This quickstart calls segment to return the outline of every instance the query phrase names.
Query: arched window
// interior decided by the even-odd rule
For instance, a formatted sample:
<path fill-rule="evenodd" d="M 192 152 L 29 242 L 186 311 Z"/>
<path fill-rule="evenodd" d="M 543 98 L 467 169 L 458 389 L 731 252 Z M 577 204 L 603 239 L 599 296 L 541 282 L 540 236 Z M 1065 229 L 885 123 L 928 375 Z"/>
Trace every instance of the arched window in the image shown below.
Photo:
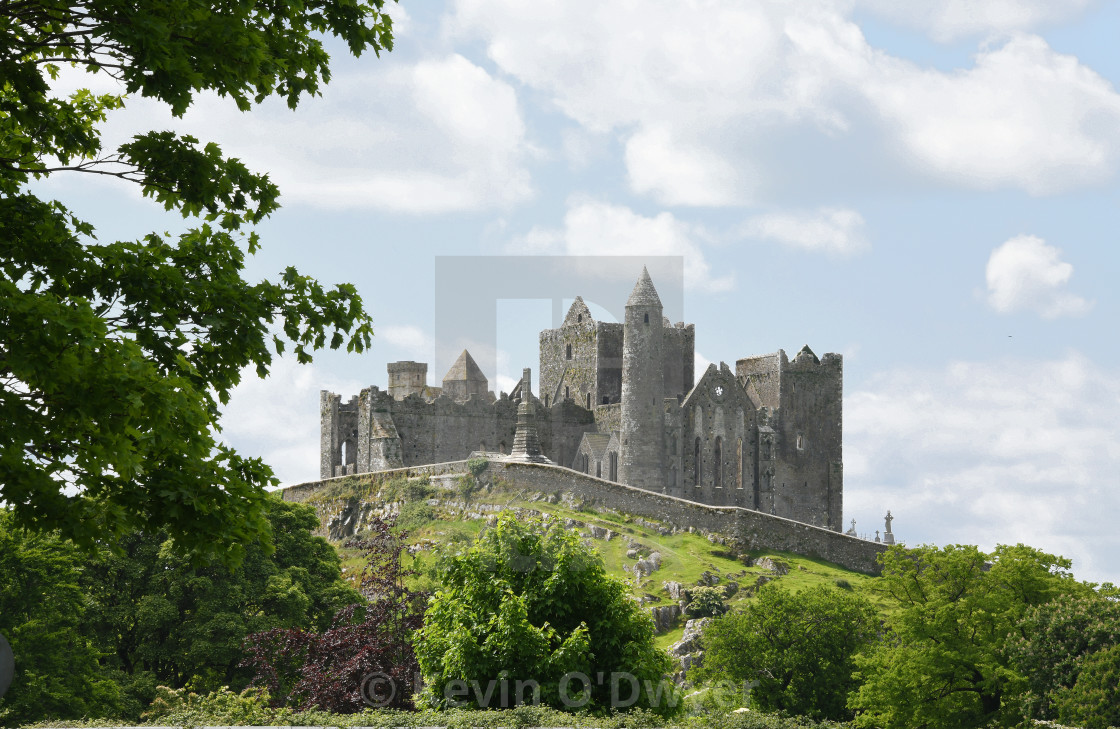
<path fill-rule="evenodd" d="M 566 359 L 571 361 L 572 357 L 572 348 L 571 344 L 567 344 L 566 347 Z"/>
<path fill-rule="evenodd" d="M 717 489 L 723 487 L 723 473 L 722 450 L 722 438 L 717 436 L 715 441 L 714 454 L 714 485 Z"/>
<path fill-rule="evenodd" d="M 649 324 L 649 315 L 650 314 L 646 313 L 644 315 L 644 322 L 645 324 Z"/>
<path fill-rule="evenodd" d="M 344 441 L 340 447 L 340 462 L 343 466 L 347 465 L 347 448 L 348 444 Z"/>
<path fill-rule="evenodd" d="M 602 478 L 602 464 L 601 460 L 596 460 L 596 478 Z"/>
<path fill-rule="evenodd" d="M 565 386 L 565 399 L 570 399 L 570 390 L 569 386 Z"/>
<path fill-rule="evenodd" d="M 549 407 L 549 398 L 550 396 L 546 394 L 544 397 L 544 407 L 547 408 Z"/>
<path fill-rule="evenodd" d="M 609 458 L 609 480 L 617 482 L 618 478 L 618 458 L 617 453 L 611 451 Z"/>
<path fill-rule="evenodd" d="M 737 466 L 736 485 L 737 489 L 743 489 L 743 474 L 744 470 L 743 459 L 743 440 L 740 436 L 737 443 Z"/>
<path fill-rule="evenodd" d="M 586 408 L 589 409 L 591 408 L 591 394 L 587 392 L 586 397 Z"/>
<path fill-rule="evenodd" d="M 581 323 L 582 321 L 582 314 L 578 314 L 577 317 L 577 323 Z"/>
<path fill-rule="evenodd" d="M 695 441 L 694 464 L 694 486 L 699 488 L 701 485 L 701 442 L 698 436 Z"/>

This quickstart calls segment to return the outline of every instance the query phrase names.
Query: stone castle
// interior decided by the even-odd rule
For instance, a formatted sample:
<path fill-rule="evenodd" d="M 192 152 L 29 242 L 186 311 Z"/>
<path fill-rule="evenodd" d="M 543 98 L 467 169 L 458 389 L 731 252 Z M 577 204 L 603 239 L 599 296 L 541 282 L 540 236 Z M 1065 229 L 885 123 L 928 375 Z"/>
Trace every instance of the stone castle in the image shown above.
<path fill-rule="evenodd" d="M 842 356 L 828 353 L 819 359 L 806 345 L 790 360 L 784 351 L 737 360 L 734 372 L 726 363 L 713 364 L 694 382 L 694 325 L 668 322 L 652 280 L 644 269 L 626 304 L 624 323 L 596 322 L 582 299 L 577 297 L 559 328 L 540 332 L 540 397 L 532 395 L 528 371 L 511 393 L 492 394 L 488 381 L 468 352 L 463 352 L 438 387 L 427 386 L 427 363 L 399 362 L 388 364 L 389 391 L 370 386 L 344 404 L 336 393 L 321 392 L 321 478 L 460 460 L 477 453 L 525 456 L 526 433 L 532 431 L 530 455 L 600 478 L 709 505 L 742 507 L 839 532 L 842 528 Z"/>

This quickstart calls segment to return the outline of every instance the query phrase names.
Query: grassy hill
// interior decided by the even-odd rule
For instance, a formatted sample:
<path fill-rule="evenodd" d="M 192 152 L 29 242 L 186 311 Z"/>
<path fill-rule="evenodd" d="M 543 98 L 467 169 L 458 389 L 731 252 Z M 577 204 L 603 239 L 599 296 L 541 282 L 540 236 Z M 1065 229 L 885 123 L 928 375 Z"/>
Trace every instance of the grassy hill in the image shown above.
<path fill-rule="evenodd" d="M 324 537 L 332 532 L 348 573 L 356 578 L 363 564 L 359 554 L 345 547 L 343 536 L 351 531 L 337 526 L 347 515 L 360 535 L 363 520 L 372 514 L 396 516 L 400 527 L 407 529 L 411 547 L 407 565 L 420 573 L 416 583 L 430 590 L 438 587 L 433 568 L 440 552 L 466 547 L 501 510 L 512 509 L 525 519 L 549 514 L 578 530 L 602 557 L 609 573 L 629 584 L 632 596 L 648 608 L 673 604 L 664 582 L 677 582 L 687 588 L 700 584 L 734 585 L 734 593 L 727 601 L 731 607 L 753 598 L 758 586 L 774 579 L 794 591 L 820 585 L 860 592 L 882 608 L 878 595 L 872 590 L 876 578 L 809 557 L 778 551 L 735 552 L 727 535 L 701 533 L 612 510 L 597 509 L 560 493 L 546 494 L 490 480 L 484 472 L 478 480 L 466 473 L 431 478 L 421 477 L 380 481 L 367 475 L 332 481 L 306 501 L 319 511 Z M 646 577 L 634 573 L 637 559 L 654 553 L 660 553 L 661 567 Z M 684 617 L 672 629 L 657 638 L 665 648 L 682 637 Z"/>

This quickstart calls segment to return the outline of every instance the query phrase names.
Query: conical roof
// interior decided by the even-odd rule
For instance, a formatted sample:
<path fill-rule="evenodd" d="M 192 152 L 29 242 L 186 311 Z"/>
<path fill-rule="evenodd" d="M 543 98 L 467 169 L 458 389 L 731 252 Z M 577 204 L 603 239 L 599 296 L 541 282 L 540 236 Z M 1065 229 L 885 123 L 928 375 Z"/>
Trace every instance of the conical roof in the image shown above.
<path fill-rule="evenodd" d="M 643 266 L 642 273 L 628 299 L 626 305 L 627 307 L 636 306 L 649 306 L 662 307 L 661 301 L 645 266 Z"/>
<path fill-rule="evenodd" d="M 454 381 L 464 381 L 487 382 L 487 379 L 468 351 L 464 349 L 461 354 L 443 378 L 443 382 Z"/>

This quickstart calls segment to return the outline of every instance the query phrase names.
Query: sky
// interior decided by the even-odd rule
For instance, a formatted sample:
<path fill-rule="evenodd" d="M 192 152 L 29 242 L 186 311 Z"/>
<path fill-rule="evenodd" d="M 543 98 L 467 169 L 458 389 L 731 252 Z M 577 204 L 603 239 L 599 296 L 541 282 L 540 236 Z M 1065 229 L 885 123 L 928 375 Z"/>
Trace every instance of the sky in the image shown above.
<path fill-rule="evenodd" d="M 437 262 L 451 256 L 631 256 L 635 267 L 620 266 L 615 299 L 596 301 L 598 317 L 623 304 L 646 256 L 679 256 L 684 268 L 679 318 L 696 325 L 697 366 L 802 346 L 844 355 L 844 519 L 870 535 L 891 509 L 895 536 L 908 544 L 1027 544 L 1073 559 L 1077 578 L 1120 583 L 1120 357 L 1116 339 L 1120 164 L 1120 3 L 1115 0 L 676 0 L 444 0 L 391 5 L 397 43 L 391 53 L 354 59 L 334 42 L 333 82 L 294 111 L 272 100 L 246 114 L 219 97 L 200 96 L 182 120 L 145 99 L 130 99 L 105 127 L 109 144 L 144 129 L 171 128 L 213 141 L 280 185 L 283 208 L 258 228 L 265 248 L 248 263 L 249 278 L 274 277 L 289 264 L 325 283 L 353 282 L 375 322 L 375 345 L 361 356 L 327 351 L 306 367 L 281 358 L 266 381 L 247 375 L 224 413 L 224 439 L 248 455 L 264 457 L 286 485 L 318 478 L 318 399 L 321 388 L 351 396 L 367 385 L 386 386 L 386 362 L 408 359 L 430 362 L 429 383 L 437 385 L 450 361 L 436 358 Z M 496 306 L 496 348 L 478 354 L 493 388 L 508 391 L 524 367 L 537 368 L 537 332 L 554 324 L 554 301 L 519 293 Z M 107 237 L 129 238 L 180 224 L 120 184 L 82 179 L 45 184 Z"/>

